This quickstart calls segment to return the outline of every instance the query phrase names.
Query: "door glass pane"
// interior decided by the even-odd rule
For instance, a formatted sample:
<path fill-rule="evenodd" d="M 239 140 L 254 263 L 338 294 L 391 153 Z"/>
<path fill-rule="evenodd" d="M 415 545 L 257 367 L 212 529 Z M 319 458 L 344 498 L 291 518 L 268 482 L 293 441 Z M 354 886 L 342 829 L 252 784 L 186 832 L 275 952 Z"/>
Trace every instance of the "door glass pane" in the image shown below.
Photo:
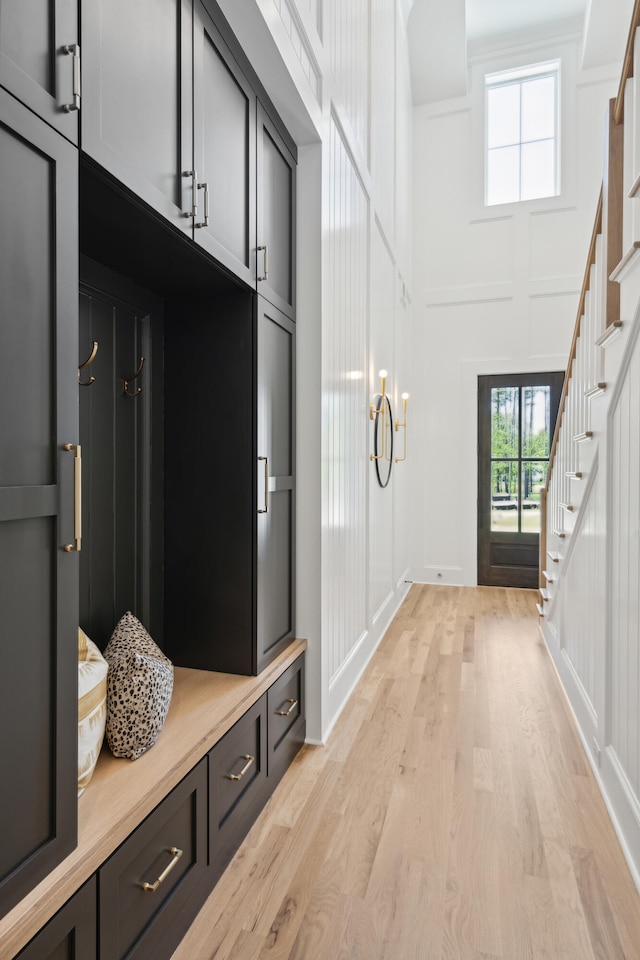
<path fill-rule="evenodd" d="M 544 461 L 522 461 L 522 489 L 521 493 L 522 511 L 522 531 L 528 533 L 540 533 L 540 504 L 541 492 L 546 482 L 548 463 Z"/>
<path fill-rule="evenodd" d="M 518 492 L 518 463 L 510 461 L 494 461 L 491 465 L 491 527 L 492 531 L 513 532 L 518 532 L 519 497 Z"/>
<path fill-rule="evenodd" d="M 550 386 L 524 386 L 522 390 L 522 457 L 548 457 L 550 450 Z"/>
<path fill-rule="evenodd" d="M 491 458 L 519 457 L 519 387 L 501 387 L 491 389 Z"/>

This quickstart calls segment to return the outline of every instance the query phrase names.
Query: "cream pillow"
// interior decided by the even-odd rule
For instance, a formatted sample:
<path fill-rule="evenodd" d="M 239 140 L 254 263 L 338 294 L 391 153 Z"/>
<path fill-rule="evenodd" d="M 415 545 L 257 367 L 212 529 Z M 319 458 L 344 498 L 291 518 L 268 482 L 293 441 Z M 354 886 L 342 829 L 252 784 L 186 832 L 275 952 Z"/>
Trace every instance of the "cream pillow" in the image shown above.
<path fill-rule="evenodd" d="M 78 797 L 84 791 L 92 776 L 104 738 L 107 711 L 106 707 L 107 677 L 108 665 L 97 647 L 87 636 L 82 629 L 78 627 Z"/>

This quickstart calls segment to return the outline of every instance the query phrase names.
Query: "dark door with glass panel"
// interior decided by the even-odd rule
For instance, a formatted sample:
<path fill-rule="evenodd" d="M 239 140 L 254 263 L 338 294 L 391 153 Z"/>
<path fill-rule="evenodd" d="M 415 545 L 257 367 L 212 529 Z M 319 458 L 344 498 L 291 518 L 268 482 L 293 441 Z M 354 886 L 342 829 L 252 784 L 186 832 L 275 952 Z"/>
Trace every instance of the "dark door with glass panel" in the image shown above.
<path fill-rule="evenodd" d="M 506 375 L 479 377 L 478 404 L 478 584 L 537 588 L 538 578 L 541 491 L 546 482 L 550 449 L 564 377 L 564 372 Z"/>

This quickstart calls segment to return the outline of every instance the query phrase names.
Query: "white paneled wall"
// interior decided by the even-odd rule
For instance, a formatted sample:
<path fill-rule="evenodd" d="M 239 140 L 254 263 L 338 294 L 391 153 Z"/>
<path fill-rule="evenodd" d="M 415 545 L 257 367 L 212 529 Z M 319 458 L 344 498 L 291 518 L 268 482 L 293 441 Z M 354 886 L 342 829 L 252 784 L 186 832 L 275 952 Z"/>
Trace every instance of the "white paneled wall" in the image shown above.
<path fill-rule="evenodd" d="M 368 374 L 370 395 L 376 394 L 380 389 L 378 371 L 385 367 L 395 371 L 399 368 L 394 356 L 394 325 L 388 321 L 394 316 L 395 268 L 390 251 L 386 244 L 377 221 L 372 225 L 371 252 L 371 341 L 375 348 L 371 353 Z M 397 485 L 398 465 L 394 463 L 390 488 L 381 488 L 376 481 L 370 484 L 369 504 L 370 522 L 369 564 L 370 574 L 369 601 L 369 622 L 374 623 L 384 612 L 386 607 L 392 600 L 394 591 L 393 570 L 394 556 L 391 547 L 393 540 L 393 492 Z M 394 416 L 399 412 L 395 386 L 392 382 L 389 388 Z M 370 420 L 368 427 L 368 450 L 372 449 L 373 424 Z M 394 457 L 398 456 L 397 444 L 401 435 L 394 431 Z"/>
<path fill-rule="evenodd" d="M 395 131 L 396 85 L 395 39 L 396 15 L 394 0 L 372 0 L 371 5 L 371 171 L 378 216 L 388 234 L 392 239 L 394 227 L 395 175 Z"/>
<path fill-rule="evenodd" d="M 370 0 L 328 0 L 328 45 L 332 72 L 336 90 L 336 104 L 342 105 L 351 125 L 356 143 L 362 156 L 368 160 L 369 154 L 369 111 L 370 89 Z"/>
<path fill-rule="evenodd" d="M 564 653 L 574 672 L 578 688 L 586 708 L 592 714 L 593 724 L 597 726 L 598 682 L 602 667 L 602 639 L 605 621 L 603 584 L 605 571 L 604 554 L 598 528 L 599 522 L 597 507 L 599 500 L 597 486 L 598 480 L 596 463 L 594 464 L 591 490 L 587 501 L 583 506 L 580 525 L 575 530 L 571 556 L 567 560 L 565 579 L 563 586 L 562 627 L 561 633 Z"/>
<path fill-rule="evenodd" d="M 610 747 L 626 777 L 640 809 L 640 571 L 640 423 L 640 346 L 637 338 L 610 419 L 611 450 L 610 505 L 611 569 L 611 676 L 610 699 Z"/>
<path fill-rule="evenodd" d="M 368 440 L 365 413 L 367 405 L 368 245 L 368 201 L 337 123 L 332 117 L 330 128 L 329 155 L 328 254 L 327 316 L 324 327 L 323 456 L 324 489 L 323 494 L 323 603 L 330 642 L 327 649 L 329 681 L 333 683 L 343 664 L 366 631 L 367 509 Z"/>

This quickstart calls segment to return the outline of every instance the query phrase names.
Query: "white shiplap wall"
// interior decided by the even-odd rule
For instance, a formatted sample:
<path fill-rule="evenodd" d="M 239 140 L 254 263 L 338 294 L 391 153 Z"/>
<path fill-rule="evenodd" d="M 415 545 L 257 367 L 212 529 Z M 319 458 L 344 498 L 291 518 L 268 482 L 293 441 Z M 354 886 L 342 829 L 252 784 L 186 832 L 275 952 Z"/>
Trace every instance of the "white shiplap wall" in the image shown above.
<path fill-rule="evenodd" d="M 640 503 L 640 342 L 637 338 L 610 420 L 611 450 L 611 491 L 610 495 L 611 541 L 611 680 L 609 705 L 610 727 L 610 747 L 625 774 L 636 801 L 640 803 L 640 610 L 640 542 L 639 537 Z"/>
<path fill-rule="evenodd" d="M 331 174 L 329 178 L 327 308 L 323 354 L 324 378 L 323 472 L 325 477 L 323 496 L 323 589 L 328 643 L 327 647 L 329 682 L 333 683 L 352 650 L 365 633 L 367 625 L 365 590 L 367 563 L 367 503 L 365 494 L 368 470 L 366 408 L 366 380 L 368 297 L 368 200 L 337 122 L 331 118 L 329 152 Z"/>

